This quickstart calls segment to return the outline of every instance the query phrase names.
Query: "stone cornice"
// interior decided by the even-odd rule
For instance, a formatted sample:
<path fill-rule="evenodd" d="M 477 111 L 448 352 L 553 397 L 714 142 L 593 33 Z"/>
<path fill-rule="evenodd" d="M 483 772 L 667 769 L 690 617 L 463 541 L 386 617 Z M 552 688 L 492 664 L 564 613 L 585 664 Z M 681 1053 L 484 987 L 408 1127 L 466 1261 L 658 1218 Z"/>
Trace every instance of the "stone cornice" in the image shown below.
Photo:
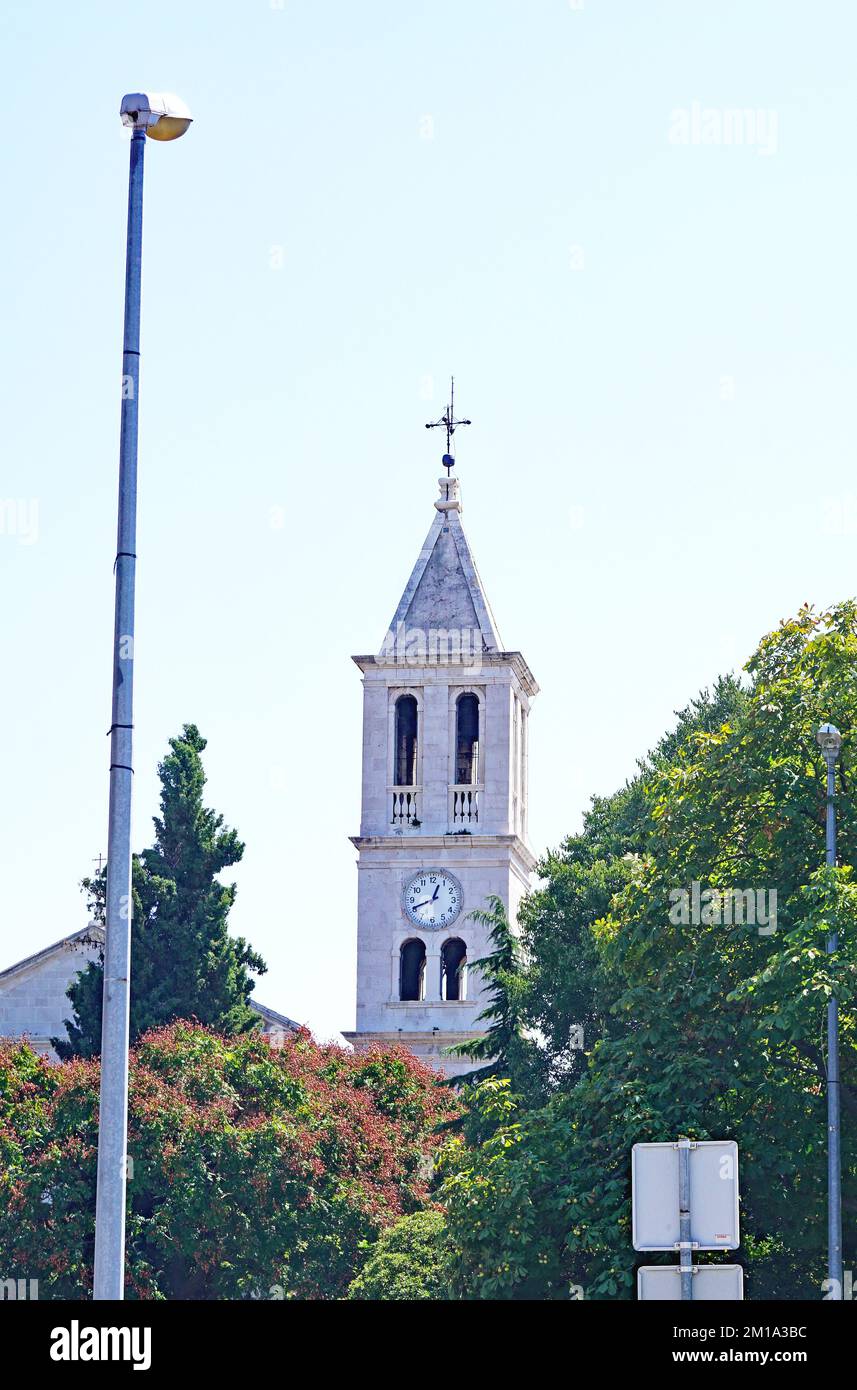
<path fill-rule="evenodd" d="M 480 667 L 511 667 L 526 694 L 532 698 L 539 692 L 538 684 L 522 653 L 518 651 L 483 651 L 478 653 L 475 662 L 456 665 L 445 661 L 420 663 L 413 667 L 394 660 L 372 655 L 355 655 L 351 658 L 363 673 L 373 669 L 392 671 L 406 670 L 413 676 L 419 668 L 434 671 L 444 669 L 455 675 L 460 671 L 467 674 L 468 679 L 473 680 Z"/>
<path fill-rule="evenodd" d="M 446 1046 L 486 1036 L 484 1031 L 463 1029 L 455 1031 L 429 1028 L 423 1031 L 389 1030 L 343 1031 L 340 1035 L 352 1044 L 374 1042 L 395 1044 L 400 1043 L 406 1046 L 425 1045 L 429 1043 Z"/>
<path fill-rule="evenodd" d="M 537 866 L 538 860 L 529 847 L 516 835 L 451 834 L 434 836 L 353 836 L 348 838 L 358 851 L 375 850 L 394 850 L 397 858 L 401 858 L 404 845 L 416 856 L 428 850 L 443 849 L 452 849 L 468 851 L 474 849 L 510 849 L 531 874 Z"/>

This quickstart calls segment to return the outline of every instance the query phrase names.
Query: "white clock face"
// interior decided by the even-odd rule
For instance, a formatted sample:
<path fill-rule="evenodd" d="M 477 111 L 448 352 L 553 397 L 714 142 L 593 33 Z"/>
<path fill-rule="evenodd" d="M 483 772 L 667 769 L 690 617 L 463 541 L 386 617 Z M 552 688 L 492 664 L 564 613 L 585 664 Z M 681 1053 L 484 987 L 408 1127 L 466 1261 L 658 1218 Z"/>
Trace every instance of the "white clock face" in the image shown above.
<path fill-rule="evenodd" d="M 403 904 L 408 918 L 419 927 L 437 929 L 450 925 L 458 917 L 462 904 L 462 892 L 460 882 L 447 871 L 439 869 L 425 869 L 417 872 L 406 881 L 403 894 Z"/>

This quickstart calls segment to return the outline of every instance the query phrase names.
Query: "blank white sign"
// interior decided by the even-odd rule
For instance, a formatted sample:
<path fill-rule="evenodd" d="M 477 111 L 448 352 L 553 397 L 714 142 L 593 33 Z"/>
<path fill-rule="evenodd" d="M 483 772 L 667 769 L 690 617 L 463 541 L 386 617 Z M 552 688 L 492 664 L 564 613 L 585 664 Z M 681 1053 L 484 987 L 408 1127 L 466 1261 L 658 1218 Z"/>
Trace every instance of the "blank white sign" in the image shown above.
<path fill-rule="evenodd" d="M 690 1239 L 702 1250 L 733 1249 L 739 1245 L 738 1147 L 735 1141 L 699 1141 L 690 1151 Z M 680 1238 L 678 1148 L 672 1143 L 636 1143 L 632 1149 L 632 1187 L 633 1245 L 636 1250 L 674 1250 Z"/>
<path fill-rule="evenodd" d="M 703 1266 L 695 1266 L 692 1278 L 692 1301 L 743 1301 L 743 1268 L 739 1265 Z M 637 1300 L 650 1301 L 681 1301 L 681 1282 L 679 1265 L 641 1267 L 637 1273 Z"/>

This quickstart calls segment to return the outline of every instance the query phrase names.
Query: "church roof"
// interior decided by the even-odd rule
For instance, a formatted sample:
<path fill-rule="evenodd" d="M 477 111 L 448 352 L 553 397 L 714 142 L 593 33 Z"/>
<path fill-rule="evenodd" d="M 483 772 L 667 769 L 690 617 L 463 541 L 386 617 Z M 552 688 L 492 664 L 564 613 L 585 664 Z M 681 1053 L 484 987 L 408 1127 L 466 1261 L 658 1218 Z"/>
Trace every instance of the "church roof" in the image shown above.
<path fill-rule="evenodd" d="M 256 1000 L 251 997 L 249 1001 L 250 1007 L 260 1015 L 266 1024 L 278 1026 L 287 1031 L 297 1031 L 303 1026 L 289 1017 L 281 1014 Z"/>
<path fill-rule="evenodd" d="M 412 629 L 421 633 L 456 631 L 473 639 L 478 650 L 496 652 L 503 650 L 498 628 L 461 522 L 458 479 L 440 478 L 440 498 L 435 502 L 436 514 L 395 614 L 379 655 L 389 652 L 391 643 L 400 642 Z"/>

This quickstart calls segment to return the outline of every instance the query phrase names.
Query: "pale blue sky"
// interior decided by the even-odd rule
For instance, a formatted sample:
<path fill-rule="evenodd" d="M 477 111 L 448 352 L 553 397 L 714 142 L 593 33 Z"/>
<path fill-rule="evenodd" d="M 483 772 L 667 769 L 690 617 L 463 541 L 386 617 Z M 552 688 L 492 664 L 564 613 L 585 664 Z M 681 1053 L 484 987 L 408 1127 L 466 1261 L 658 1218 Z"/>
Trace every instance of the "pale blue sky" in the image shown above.
<path fill-rule="evenodd" d="M 760 635 L 805 600 L 823 603 L 857 593 L 857 479 L 855 475 L 855 7 L 846 0 L 527 0 L 196 2 L 165 6 L 6 2 L 0 26 L 4 73 L 2 423 L 3 762 L 1 967 L 85 924 L 77 883 L 106 842 L 110 657 L 127 153 L 116 112 L 125 90 L 177 90 L 197 117 L 185 140 L 146 151 L 134 845 L 149 843 L 157 796 L 156 763 L 182 722 L 196 721 L 208 739 L 209 799 L 248 841 L 233 921 L 270 962 L 258 997 L 327 1034 L 353 1025 L 356 877 L 349 835 L 358 831 L 361 688 L 349 654 L 377 649 L 432 518 L 440 445 L 422 424 L 442 412 L 450 370 L 472 428 L 459 441 L 464 521 L 507 646 L 522 649 L 542 687 L 531 722 L 531 839 L 540 851 L 577 826 L 590 794 L 615 789 L 697 689 L 746 659 Z M 755 144 L 674 142 L 676 112 L 697 104 L 710 138 L 731 108 L 757 114 Z"/>

